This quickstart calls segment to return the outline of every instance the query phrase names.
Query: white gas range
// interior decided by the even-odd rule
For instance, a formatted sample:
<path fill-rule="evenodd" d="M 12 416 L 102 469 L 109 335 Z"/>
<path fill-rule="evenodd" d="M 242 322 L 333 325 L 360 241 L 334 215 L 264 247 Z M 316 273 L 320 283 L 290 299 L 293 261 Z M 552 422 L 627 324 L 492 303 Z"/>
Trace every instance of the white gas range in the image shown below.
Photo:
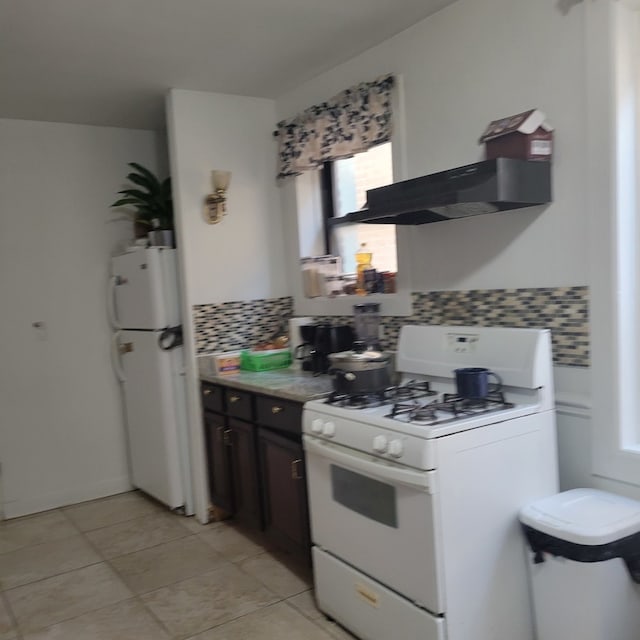
<path fill-rule="evenodd" d="M 386 640 L 395 636 L 407 640 L 530 640 L 534 637 L 526 571 L 527 556 L 517 520 L 518 510 L 526 503 L 557 491 L 556 438 L 550 334 L 544 330 L 435 326 L 405 326 L 400 333 L 396 366 L 402 377 L 400 392 L 387 391 L 372 399 L 335 397 L 308 402 L 304 408 L 303 428 L 311 522 L 316 599 L 321 610 L 364 640 Z M 502 378 L 502 388 L 481 402 L 471 402 L 455 397 L 454 369 L 463 367 L 486 367 Z"/>

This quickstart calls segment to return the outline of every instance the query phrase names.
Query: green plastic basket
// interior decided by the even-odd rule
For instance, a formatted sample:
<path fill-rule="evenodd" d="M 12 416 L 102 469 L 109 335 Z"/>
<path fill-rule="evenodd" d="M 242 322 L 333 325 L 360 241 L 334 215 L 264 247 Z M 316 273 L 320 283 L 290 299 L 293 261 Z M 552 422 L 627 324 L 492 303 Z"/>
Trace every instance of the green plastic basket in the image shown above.
<path fill-rule="evenodd" d="M 264 371 L 289 367 L 292 361 L 291 352 L 289 349 L 278 349 L 280 350 L 256 351 L 242 351 L 241 356 L 241 369 L 252 371 Z"/>

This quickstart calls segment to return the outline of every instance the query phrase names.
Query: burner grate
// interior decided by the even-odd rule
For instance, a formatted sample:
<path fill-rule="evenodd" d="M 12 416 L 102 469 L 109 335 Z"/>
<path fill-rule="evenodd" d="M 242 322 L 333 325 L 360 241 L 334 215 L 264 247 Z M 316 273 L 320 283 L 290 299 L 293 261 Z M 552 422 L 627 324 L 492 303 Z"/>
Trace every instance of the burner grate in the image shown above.
<path fill-rule="evenodd" d="M 386 403 L 385 390 L 379 392 L 358 394 L 351 394 L 334 391 L 329 396 L 324 402 L 345 408 L 356 409 L 360 409 L 379 406 Z"/>
<path fill-rule="evenodd" d="M 514 408 L 513 404 L 506 401 L 503 393 L 499 391 L 493 392 L 484 398 L 476 399 L 469 399 L 463 398 L 456 394 L 443 394 L 441 410 L 449 411 L 457 415 L 459 413 L 485 411 L 503 408 Z"/>
<path fill-rule="evenodd" d="M 390 403 L 397 403 L 436 395 L 436 392 L 430 389 L 429 381 L 424 381 L 410 380 L 402 385 L 390 387 L 380 391 L 371 393 L 353 394 L 344 393 L 336 391 L 332 392 L 325 402 L 331 404 L 345 408 L 360 409 L 379 406 Z"/>
<path fill-rule="evenodd" d="M 443 412 L 452 416 L 447 420 L 509 408 L 513 408 L 515 404 L 507 402 L 502 392 L 495 392 L 484 398 L 476 400 L 465 399 L 455 394 L 444 394 L 441 400 L 437 400 L 424 404 L 415 400 L 411 402 L 395 402 L 388 417 L 407 422 L 428 425 L 432 425 L 444 421 L 438 416 L 438 412 Z"/>

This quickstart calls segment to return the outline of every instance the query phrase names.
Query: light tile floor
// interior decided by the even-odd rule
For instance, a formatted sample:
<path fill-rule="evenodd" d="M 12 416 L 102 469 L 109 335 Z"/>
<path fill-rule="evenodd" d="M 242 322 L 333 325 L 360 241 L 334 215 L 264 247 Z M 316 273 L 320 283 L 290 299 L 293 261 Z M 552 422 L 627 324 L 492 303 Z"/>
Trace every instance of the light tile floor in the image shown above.
<path fill-rule="evenodd" d="M 310 569 L 293 565 L 284 555 L 270 552 L 226 522 L 201 526 L 195 519 L 174 515 L 136 491 L 0 523 L 0 640 L 265 640 L 353 640 L 352 636 L 324 617 L 314 605 Z"/>

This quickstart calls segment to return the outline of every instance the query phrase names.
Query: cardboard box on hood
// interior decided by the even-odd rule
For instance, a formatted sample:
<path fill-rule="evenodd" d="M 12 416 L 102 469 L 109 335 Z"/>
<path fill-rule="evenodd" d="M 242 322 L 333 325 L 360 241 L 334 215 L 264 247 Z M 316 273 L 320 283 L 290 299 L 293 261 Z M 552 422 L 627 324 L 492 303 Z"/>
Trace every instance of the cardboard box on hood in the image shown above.
<path fill-rule="evenodd" d="M 553 148 L 553 127 L 547 122 L 545 114 L 536 108 L 528 111 L 491 122 L 481 137 L 479 142 L 485 144 L 486 158 L 491 159 L 502 157 L 528 160 L 551 161 Z"/>

